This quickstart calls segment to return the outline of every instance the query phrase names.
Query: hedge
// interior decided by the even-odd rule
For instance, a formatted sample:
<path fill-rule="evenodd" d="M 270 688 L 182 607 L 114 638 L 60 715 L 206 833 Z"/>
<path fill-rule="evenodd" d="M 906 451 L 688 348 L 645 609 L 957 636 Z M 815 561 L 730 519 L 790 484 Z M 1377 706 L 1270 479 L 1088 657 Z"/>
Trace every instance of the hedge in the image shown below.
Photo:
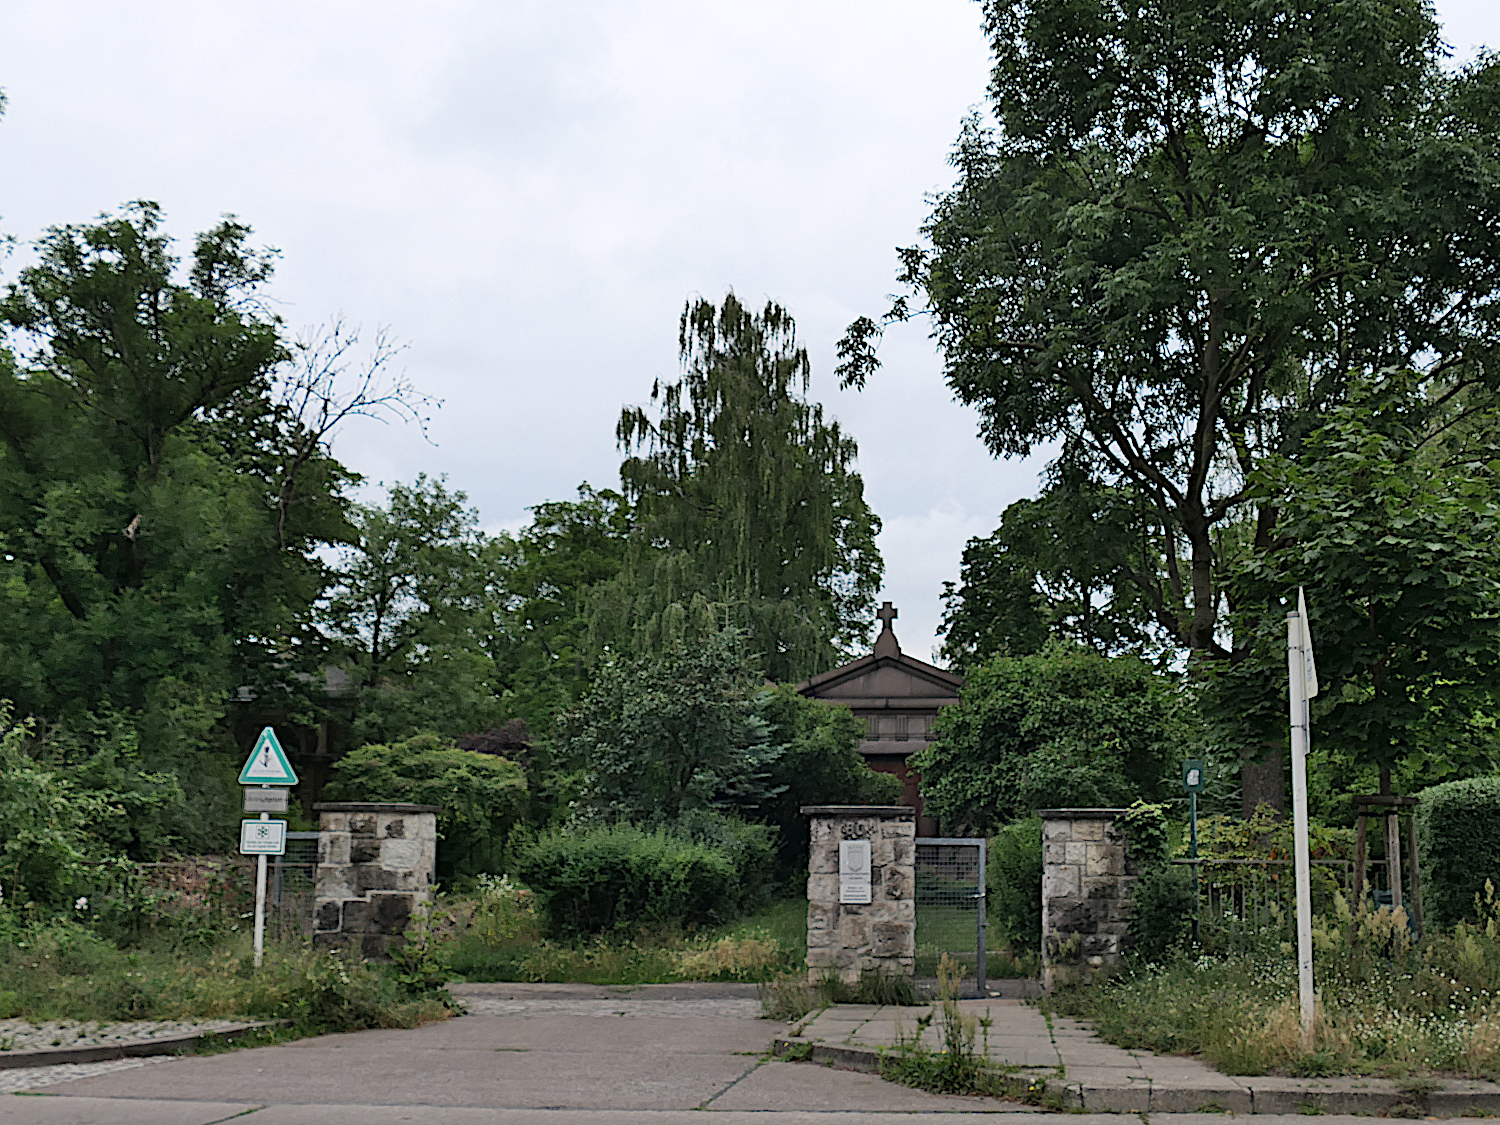
<path fill-rule="evenodd" d="M 740 880 L 734 862 L 720 849 L 661 831 L 649 832 L 623 825 L 549 836 L 538 840 L 522 853 L 515 873 L 533 890 L 554 934 L 568 936 L 624 931 L 645 926 L 681 926 L 689 929 L 729 919 L 737 910 Z"/>
<path fill-rule="evenodd" d="M 1500 789 L 1500 777 L 1480 777 L 1444 783 L 1421 791 L 1417 814 L 1418 842 L 1422 868 L 1424 916 L 1430 926 L 1450 926 L 1474 913 L 1474 896 L 1483 892 L 1486 879 L 1500 880 Z"/>

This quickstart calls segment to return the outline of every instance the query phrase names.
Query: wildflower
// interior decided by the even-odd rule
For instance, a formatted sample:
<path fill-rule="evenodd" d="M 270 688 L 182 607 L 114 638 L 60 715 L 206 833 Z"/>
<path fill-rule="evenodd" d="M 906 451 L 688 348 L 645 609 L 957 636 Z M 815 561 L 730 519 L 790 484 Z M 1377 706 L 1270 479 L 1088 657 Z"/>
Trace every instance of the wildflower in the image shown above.
<path fill-rule="evenodd" d="M 82 911 L 87 909 L 88 905 L 88 901 L 87 897 L 79 897 L 74 904 L 75 911 Z"/>

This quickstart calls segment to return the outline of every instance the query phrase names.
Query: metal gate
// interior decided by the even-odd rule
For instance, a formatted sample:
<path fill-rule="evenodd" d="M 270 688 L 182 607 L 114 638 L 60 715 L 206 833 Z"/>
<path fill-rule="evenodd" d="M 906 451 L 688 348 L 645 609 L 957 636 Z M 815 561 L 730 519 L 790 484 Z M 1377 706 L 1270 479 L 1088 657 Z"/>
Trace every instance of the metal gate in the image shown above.
<path fill-rule="evenodd" d="M 267 932 L 283 940 L 312 933 L 312 926 L 319 832 L 287 832 L 284 855 L 270 857 L 267 887 Z"/>
<path fill-rule="evenodd" d="M 980 997 L 986 995 L 986 840 L 982 838 L 919 838 L 915 840 L 916 926 L 916 976 L 935 977 L 943 953 L 964 965 L 965 974 L 974 976 Z"/>

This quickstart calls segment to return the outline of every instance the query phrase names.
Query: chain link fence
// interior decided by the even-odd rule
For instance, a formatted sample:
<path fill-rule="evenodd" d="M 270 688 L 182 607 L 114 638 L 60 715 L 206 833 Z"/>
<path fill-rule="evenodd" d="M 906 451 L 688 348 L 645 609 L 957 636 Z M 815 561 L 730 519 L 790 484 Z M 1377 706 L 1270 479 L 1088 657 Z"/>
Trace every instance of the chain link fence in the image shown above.
<path fill-rule="evenodd" d="M 936 977 L 944 953 L 963 965 L 965 976 L 973 978 L 979 996 L 987 995 L 985 882 L 987 842 L 981 838 L 919 838 L 915 840 L 916 928 L 916 977 Z"/>

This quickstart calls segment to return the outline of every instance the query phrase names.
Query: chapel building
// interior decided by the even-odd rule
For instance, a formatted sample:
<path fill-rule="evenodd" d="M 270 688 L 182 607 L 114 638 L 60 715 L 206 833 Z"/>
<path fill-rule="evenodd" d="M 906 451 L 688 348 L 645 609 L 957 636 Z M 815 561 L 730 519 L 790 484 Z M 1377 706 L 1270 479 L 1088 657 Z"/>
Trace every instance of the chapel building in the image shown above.
<path fill-rule="evenodd" d="M 878 615 L 883 627 L 871 654 L 816 676 L 796 686 L 800 694 L 833 705 L 848 706 L 865 725 L 865 736 L 858 749 L 873 769 L 898 776 L 903 784 L 902 803 L 916 808 L 918 815 L 917 835 L 927 837 L 939 835 L 937 820 L 923 815 L 923 803 L 919 793 L 919 777 L 907 764 L 908 757 L 934 739 L 934 724 L 940 709 L 958 704 L 963 677 L 902 653 L 891 623 L 898 615 L 889 601 L 884 603 Z"/>

